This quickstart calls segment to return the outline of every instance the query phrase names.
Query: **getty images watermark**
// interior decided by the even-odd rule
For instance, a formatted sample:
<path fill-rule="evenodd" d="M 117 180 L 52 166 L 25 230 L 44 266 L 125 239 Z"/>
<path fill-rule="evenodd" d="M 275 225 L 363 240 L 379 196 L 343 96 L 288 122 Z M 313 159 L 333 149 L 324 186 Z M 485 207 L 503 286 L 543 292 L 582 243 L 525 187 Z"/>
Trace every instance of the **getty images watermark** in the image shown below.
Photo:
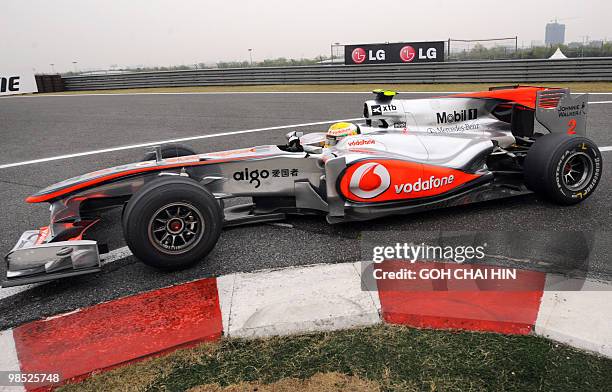
<path fill-rule="evenodd" d="M 445 291 L 532 291 L 553 290 L 560 291 L 611 290 L 612 284 L 601 288 L 593 281 L 608 276 L 612 270 L 609 258 L 611 244 L 609 232 L 554 231 L 365 231 L 360 233 L 360 253 L 362 288 L 366 290 Z"/>
<path fill-rule="evenodd" d="M 492 268 L 487 266 L 477 267 L 471 264 L 460 266 L 467 261 L 473 262 L 482 261 L 486 255 L 485 250 L 488 244 L 461 246 L 454 246 L 428 245 L 423 242 L 419 244 L 397 242 L 394 246 L 374 246 L 372 253 L 372 259 L 374 266 L 371 271 L 375 280 L 387 279 L 416 280 L 472 280 L 476 279 L 485 280 L 489 279 L 496 280 L 504 280 L 517 279 L 517 270 L 513 268 L 506 268 L 502 267 Z M 385 260 L 412 264 L 412 267 L 402 267 L 402 264 L 392 265 L 396 268 L 387 269 L 382 264 Z M 443 261 L 453 262 L 457 265 L 444 265 Z M 425 261 L 438 261 L 436 265 Z M 414 265 L 417 261 L 421 264 Z"/>
<path fill-rule="evenodd" d="M 433 244 L 423 241 L 418 243 L 408 242 L 396 242 L 390 245 L 376 245 L 371 247 L 370 260 L 362 263 L 362 288 L 368 290 L 445 291 L 498 290 L 517 280 L 520 272 L 515 268 L 509 268 L 504 266 L 484 265 L 488 246 L 486 242 L 481 243 L 461 244 L 454 242 L 450 244 Z"/>
<path fill-rule="evenodd" d="M 485 256 L 486 243 L 478 246 L 454 246 L 428 245 L 423 242 L 419 244 L 397 242 L 394 246 L 374 246 L 372 252 L 372 260 L 377 263 L 392 259 L 410 261 L 412 264 L 418 260 L 452 260 L 458 263 L 462 263 L 468 260 L 477 259 L 482 260 Z"/>

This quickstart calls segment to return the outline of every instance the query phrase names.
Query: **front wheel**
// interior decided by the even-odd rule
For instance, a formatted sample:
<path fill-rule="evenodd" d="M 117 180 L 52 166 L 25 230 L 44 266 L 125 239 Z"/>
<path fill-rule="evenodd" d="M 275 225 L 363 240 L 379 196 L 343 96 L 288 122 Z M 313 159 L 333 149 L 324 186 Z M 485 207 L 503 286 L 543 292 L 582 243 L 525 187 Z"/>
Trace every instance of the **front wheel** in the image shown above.
<path fill-rule="evenodd" d="M 591 195 L 599 183 L 602 169 L 602 155 L 595 143 L 585 137 L 562 134 L 551 134 L 539 137 L 528 152 L 524 162 L 524 175 L 526 185 L 535 192 L 559 204 L 566 205 L 579 203 Z"/>
<path fill-rule="evenodd" d="M 175 270 L 190 266 L 202 260 L 214 247 L 221 233 L 223 217 L 219 204 L 208 190 L 200 184 L 190 179 L 172 176 L 158 179 L 146 185 L 133 195 L 126 207 L 123 219 L 123 229 L 126 242 L 133 254 L 145 264 L 165 270 Z"/>

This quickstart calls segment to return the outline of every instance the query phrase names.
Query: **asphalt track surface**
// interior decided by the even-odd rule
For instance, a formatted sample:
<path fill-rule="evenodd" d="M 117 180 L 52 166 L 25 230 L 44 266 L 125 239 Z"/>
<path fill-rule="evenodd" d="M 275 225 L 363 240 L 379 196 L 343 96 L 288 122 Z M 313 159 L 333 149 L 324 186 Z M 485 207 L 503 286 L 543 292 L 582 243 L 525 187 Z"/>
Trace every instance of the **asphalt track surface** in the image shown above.
<path fill-rule="evenodd" d="M 360 245 L 365 235 L 372 241 L 388 241 L 392 233 L 455 231 L 504 232 L 594 232 L 594 254 L 588 273 L 606 279 L 612 274 L 609 256 L 612 252 L 612 208 L 612 152 L 604 152 L 604 171 L 597 191 L 585 202 L 576 206 L 560 207 L 530 195 L 517 198 L 381 219 L 369 222 L 329 225 L 321 217 L 291 217 L 281 225 L 270 224 L 232 228 L 224 231 L 214 251 L 200 264 L 184 271 L 163 273 L 146 266 L 130 256 L 105 265 L 101 273 L 65 279 L 34 287 L 7 297 L 0 294 L 0 330 L 30 321 L 140 292 L 209 276 L 299 265 L 356 261 L 361 258 Z M 358 117 L 369 94 L 218 94 L 27 97 L 0 99 L 0 165 L 130 144 L 239 130 Z M 0 254 L 9 251 L 23 231 L 46 225 L 49 219 L 47 204 L 29 205 L 23 201 L 26 196 L 52 183 L 93 170 L 139 160 L 145 149 L 130 149 L 94 155 L 0 169 Z M 188 143 L 198 151 L 206 152 L 264 144 L 284 144 L 286 129 L 202 139 Z M 589 105 L 588 135 L 600 146 L 612 146 L 611 103 Z M 107 215 L 95 232 L 113 249 L 124 246 L 118 212 Z M 542 260 L 528 255 L 513 263 L 529 268 L 539 268 Z M 609 95 L 591 94 L 591 101 L 608 101 Z M 403 94 L 402 98 L 424 98 L 425 94 Z M 302 128 L 307 131 L 325 129 L 319 126 Z M 3 277 L 5 267 L 3 262 L 0 271 Z M 538 247 L 526 243 L 523 248 Z"/>

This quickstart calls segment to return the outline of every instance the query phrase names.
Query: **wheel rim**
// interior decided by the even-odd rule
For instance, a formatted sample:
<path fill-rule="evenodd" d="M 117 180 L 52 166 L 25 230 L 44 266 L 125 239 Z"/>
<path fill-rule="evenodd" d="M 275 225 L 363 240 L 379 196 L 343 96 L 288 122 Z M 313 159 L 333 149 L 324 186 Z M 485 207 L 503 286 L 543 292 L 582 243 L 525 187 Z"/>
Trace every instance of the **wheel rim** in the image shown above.
<path fill-rule="evenodd" d="M 159 251 L 169 254 L 181 254 L 187 252 L 191 249 L 199 242 L 203 235 L 204 227 L 204 220 L 202 215 L 195 207 L 190 204 L 182 202 L 173 202 L 165 205 L 157 210 L 152 216 L 149 222 L 148 229 L 148 235 L 151 242 Z"/>
<path fill-rule="evenodd" d="M 590 181 L 593 175 L 593 170 L 594 166 L 592 158 L 588 155 L 582 152 L 575 152 L 565 159 L 562 165 L 563 170 L 562 177 L 562 181 L 564 186 L 571 191 L 578 191 L 585 187 Z"/>

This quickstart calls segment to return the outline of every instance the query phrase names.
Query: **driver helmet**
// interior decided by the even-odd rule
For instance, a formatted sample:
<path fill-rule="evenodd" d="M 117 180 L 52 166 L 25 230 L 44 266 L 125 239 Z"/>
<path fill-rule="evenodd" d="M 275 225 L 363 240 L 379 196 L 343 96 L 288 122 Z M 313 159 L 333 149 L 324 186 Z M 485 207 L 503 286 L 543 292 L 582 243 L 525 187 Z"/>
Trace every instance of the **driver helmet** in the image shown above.
<path fill-rule="evenodd" d="M 339 122 L 331 125 L 327 132 L 326 137 L 325 147 L 328 148 L 334 146 L 338 141 L 344 137 L 356 135 L 360 134 L 360 129 L 358 125 L 352 123 L 346 122 Z"/>

